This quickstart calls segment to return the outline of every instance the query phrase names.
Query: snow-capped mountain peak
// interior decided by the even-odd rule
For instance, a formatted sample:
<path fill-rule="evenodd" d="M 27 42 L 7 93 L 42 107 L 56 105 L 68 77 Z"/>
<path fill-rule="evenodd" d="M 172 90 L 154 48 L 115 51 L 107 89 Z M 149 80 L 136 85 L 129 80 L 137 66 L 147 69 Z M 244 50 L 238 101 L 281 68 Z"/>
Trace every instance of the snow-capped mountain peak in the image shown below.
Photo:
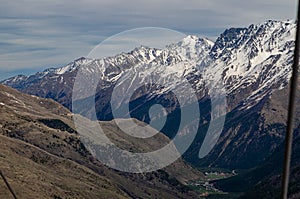
<path fill-rule="evenodd" d="M 117 81 L 121 73 L 128 70 L 132 70 L 136 73 L 150 74 L 155 70 L 160 73 L 166 78 L 176 75 L 178 77 L 187 77 L 197 84 L 195 88 L 202 88 L 206 77 L 215 82 L 222 80 L 227 90 L 227 92 L 237 96 L 241 89 L 249 89 L 246 94 L 242 92 L 241 96 L 257 95 L 257 93 L 266 93 L 258 91 L 270 90 L 272 84 L 278 88 L 283 86 L 288 80 L 294 44 L 295 29 L 296 25 L 291 21 L 278 21 L 270 20 L 259 24 L 251 25 L 246 28 L 230 28 L 226 30 L 213 42 L 205 38 L 198 37 L 194 35 L 188 35 L 177 43 L 171 44 L 162 49 L 151 48 L 144 46 L 138 47 L 127 53 L 122 53 L 118 55 L 101 59 L 96 59 L 80 58 L 63 67 L 55 69 L 49 69 L 29 77 L 24 77 L 14 78 L 4 81 L 4 83 L 12 86 L 17 84 L 18 89 L 23 84 L 28 86 L 28 82 L 35 82 L 34 79 L 48 80 L 44 85 L 49 85 L 49 78 L 61 82 L 73 82 L 74 72 L 80 67 L 88 73 L 99 72 L 100 79 L 110 85 Z M 254 89 L 256 92 L 249 92 Z"/>
<path fill-rule="evenodd" d="M 66 73 L 67 72 L 71 72 L 78 68 L 79 66 L 87 64 L 92 62 L 93 60 L 88 58 L 82 57 L 80 58 L 79 58 L 75 60 L 67 65 L 66 66 L 55 69 L 53 69 L 53 73 L 58 75 L 62 75 Z"/>

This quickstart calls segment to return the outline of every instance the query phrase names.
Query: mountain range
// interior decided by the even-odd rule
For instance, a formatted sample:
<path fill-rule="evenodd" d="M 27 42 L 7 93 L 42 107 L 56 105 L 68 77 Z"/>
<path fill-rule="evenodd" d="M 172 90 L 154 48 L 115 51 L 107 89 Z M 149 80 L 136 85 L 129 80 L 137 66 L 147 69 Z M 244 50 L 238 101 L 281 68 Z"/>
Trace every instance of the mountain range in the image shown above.
<path fill-rule="evenodd" d="M 82 104 L 79 110 L 74 111 L 93 120 L 109 121 L 115 119 L 112 111 L 121 110 L 121 106 L 111 107 L 111 102 L 114 89 L 122 90 L 122 85 L 127 85 L 126 90 L 116 94 L 118 99 L 125 101 L 129 98 L 130 115 L 139 120 L 148 123 L 152 122 L 148 112 L 153 104 L 160 104 L 167 109 L 168 114 L 165 126 L 160 131 L 172 139 L 178 128 L 180 110 L 189 106 L 189 88 L 182 84 L 182 78 L 186 79 L 193 89 L 200 109 L 199 129 L 196 138 L 184 155 L 184 159 L 196 167 L 235 169 L 246 174 L 249 170 L 260 167 L 268 162 L 282 148 L 286 125 L 288 87 L 291 74 L 296 26 L 293 21 L 278 21 L 270 20 L 259 24 L 253 24 L 245 28 L 233 28 L 227 29 L 213 42 L 208 39 L 190 35 L 186 37 L 177 43 L 171 44 L 162 49 L 151 48 L 144 46 L 137 47 L 130 52 L 125 52 L 115 56 L 96 59 L 82 57 L 65 66 L 58 68 L 52 68 L 29 76 L 19 75 L 0 82 L 25 93 L 45 98 L 51 98 L 71 110 L 75 103 Z M 224 127 L 218 138 L 214 147 L 204 158 L 199 159 L 199 153 L 209 127 L 210 122 L 221 117 L 225 117 Z M 72 95 L 77 73 L 83 73 L 89 82 L 98 79 L 95 96 L 90 96 L 82 89 L 81 98 L 73 100 Z M 218 107 L 212 107 L 213 102 L 214 88 L 219 89 L 226 97 L 226 103 L 218 104 Z M 93 107 L 85 106 L 90 100 L 95 101 L 96 117 L 92 113 Z M 265 178 L 274 175 L 269 173 L 260 179 L 256 178 L 251 186 L 255 185 Z M 295 120 L 298 127 L 300 112 L 297 108 Z M 178 86 L 181 96 L 175 96 L 172 92 Z M 148 82 L 147 76 L 153 79 L 150 85 L 143 85 L 143 82 Z M 214 108 L 221 112 L 213 119 Z M 127 95 L 127 90 L 135 90 L 131 96 Z M 129 116 L 124 113 L 120 118 L 126 118 Z M 275 163 L 271 168 L 280 167 Z M 184 99 L 179 105 L 178 99 Z M 141 84 L 136 91 L 135 86 Z M 219 186 L 226 189 L 226 185 Z M 242 191 L 248 190 L 249 186 Z M 154 84 L 158 81 L 160 85 Z"/>

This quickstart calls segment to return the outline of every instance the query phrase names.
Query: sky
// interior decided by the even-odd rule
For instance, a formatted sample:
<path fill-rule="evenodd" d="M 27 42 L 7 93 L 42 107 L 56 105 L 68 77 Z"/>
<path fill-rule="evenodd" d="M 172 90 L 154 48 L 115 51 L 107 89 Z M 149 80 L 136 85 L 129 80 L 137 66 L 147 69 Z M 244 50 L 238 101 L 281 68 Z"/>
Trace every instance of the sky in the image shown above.
<path fill-rule="evenodd" d="M 134 0 L 57 0 L 46 1 L 42 0 L 15 0 L 11 1 L 0 0 L 0 80 L 19 74 L 30 74 L 51 67 L 60 67 L 82 56 L 87 56 L 92 49 L 102 41 L 118 33 L 132 29 L 147 27 L 158 27 L 170 29 L 187 35 L 191 34 L 208 38 L 214 41 L 226 28 L 235 27 L 244 27 L 270 19 L 280 20 L 295 19 L 297 2 L 293 0 L 254 0 L 250 1 L 240 0 Z"/>

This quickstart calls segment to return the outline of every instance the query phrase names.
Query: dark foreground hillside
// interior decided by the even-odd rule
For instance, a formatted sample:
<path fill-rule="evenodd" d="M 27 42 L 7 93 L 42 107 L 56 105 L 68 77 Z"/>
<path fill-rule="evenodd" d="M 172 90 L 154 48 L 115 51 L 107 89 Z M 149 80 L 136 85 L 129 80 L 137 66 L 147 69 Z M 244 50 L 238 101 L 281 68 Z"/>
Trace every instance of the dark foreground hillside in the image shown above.
<path fill-rule="evenodd" d="M 52 100 L 39 98 L 21 93 L 0 84 L 0 168 L 19 198 L 139 198 L 197 198 L 197 194 L 190 190 L 184 185 L 188 180 L 197 179 L 203 177 L 201 173 L 191 167 L 182 160 L 179 160 L 172 165 L 162 170 L 155 172 L 144 174 L 131 174 L 119 172 L 108 168 L 93 158 L 80 141 L 72 122 L 72 114 L 66 109 Z M 112 136 L 120 136 L 119 130 L 115 128 L 112 122 L 106 122 L 102 127 L 108 129 Z M 0 198 L 10 198 L 11 196 L 2 180 L 0 180 Z M 158 140 L 166 140 L 166 136 L 161 135 Z M 118 143 L 125 146 L 133 143 L 129 142 Z M 149 147 L 155 145 L 155 142 L 145 145 Z"/>

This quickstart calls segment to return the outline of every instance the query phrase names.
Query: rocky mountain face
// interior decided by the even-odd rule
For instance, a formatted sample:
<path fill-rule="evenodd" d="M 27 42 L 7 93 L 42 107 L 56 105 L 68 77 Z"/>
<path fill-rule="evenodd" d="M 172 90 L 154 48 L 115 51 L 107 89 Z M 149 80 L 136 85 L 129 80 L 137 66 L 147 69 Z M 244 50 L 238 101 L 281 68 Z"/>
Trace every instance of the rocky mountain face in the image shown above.
<path fill-rule="evenodd" d="M 281 189 L 281 185 L 285 147 L 285 143 L 283 141 L 276 149 L 272 155 L 261 164 L 249 170 L 243 171 L 238 175 L 224 180 L 216 181 L 216 185 L 218 188 L 227 192 L 247 192 L 240 198 L 253 198 L 254 196 L 260 198 L 280 198 Z M 287 102 L 284 100 L 289 92 L 289 88 L 284 88 L 284 89 L 273 92 L 265 104 L 264 110 L 262 112 L 266 120 L 270 123 L 274 125 L 273 129 L 278 128 L 286 128 L 284 126 L 287 116 Z M 289 198 L 299 198 L 299 172 L 300 160 L 299 156 L 300 152 L 300 135 L 299 131 L 300 127 L 299 125 L 300 111 L 300 100 L 298 96 L 296 103 L 295 116 L 294 120 L 295 128 L 293 139 L 292 155 L 291 162 L 291 178 L 290 183 Z M 277 133 L 270 128 L 268 133 Z M 297 94 L 300 95 L 300 87 L 298 87 Z"/>
<path fill-rule="evenodd" d="M 7 179 L 18 197 L 23 198 L 198 198 L 196 194 L 184 185 L 188 180 L 202 178 L 203 174 L 193 168 L 180 159 L 173 164 L 161 170 L 144 174 L 133 174 L 120 172 L 106 167 L 94 157 L 90 153 L 82 143 L 76 130 L 72 118 L 73 114 L 55 101 L 25 94 L 4 85 L 0 85 L 0 154 L 0 169 Z M 106 131 L 118 146 L 125 148 L 138 148 L 142 150 L 150 149 L 169 140 L 162 133 L 151 142 L 147 142 L 144 146 L 137 146 L 133 140 L 125 139 L 123 133 L 111 122 L 101 122 L 102 128 Z M 10 198 L 11 196 L 5 184 L 0 179 L 0 198 Z"/>
<path fill-rule="evenodd" d="M 184 156 L 187 160 L 198 166 L 223 167 L 233 169 L 248 169 L 264 162 L 276 149 L 281 143 L 284 137 L 285 127 L 285 120 L 275 120 L 283 117 L 280 111 L 285 109 L 270 108 L 269 102 L 274 91 L 281 90 L 287 88 L 291 70 L 294 44 L 295 24 L 290 21 L 267 21 L 260 24 L 252 25 L 246 28 L 231 28 L 224 31 L 215 42 L 193 36 L 188 36 L 176 44 L 172 44 L 162 49 L 155 49 L 142 46 L 128 53 L 124 53 L 111 57 L 96 59 L 81 58 L 61 68 L 51 69 L 29 76 L 21 76 L 13 77 L 2 82 L 7 85 L 26 93 L 53 99 L 70 109 L 72 108 L 72 92 L 76 75 L 79 71 L 86 76 L 86 82 L 99 80 L 95 88 L 96 92 L 95 96 L 86 95 L 84 89 L 79 90 L 84 97 L 75 100 L 80 104 L 85 104 L 89 101 L 95 99 L 97 118 L 101 120 L 110 120 L 114 118 L 111 105 L 113 91 L 117 88 L 123 92 L 116 93 L 121 102 L 130 97 L 130 115 L 147 123 L 151 120 L 148 113 L 151 106 L 158 103 L 163 105 L 169 113 L 166 124 L 162 130 L 168 137 L 173 138 L 181 108 L 190 106 L 189 89 L 182 83 L 182 79 L 186 79 L 196 94 L 201 114 L 199 122 L 200 127 L 195 140 Z M 226 114 L 224 128 L 216 145 L 210 153 L 203 159 L 198 159 L 198 154 L 211 120 L 213 119 L 212 97 L 221 84 L 221 89 L 226 95 L 227 104 L 220 104 L 218 118 Z M 91 118 L 91 107 L 81 106 L 81 114 Z M 134 86 L 141 84 L 137 90 L 129 97 L 126 91 L 135 90 Z M 181 96 L 175 96 L 172 92 L 175 88 L 179 88 Z M 281 103 L 285 103 L 288 99 L 283 98 Z M 178 104 L 178 99 L 183 99 L 182 103 Z M 121 105 L 112 108 L 121 109 Z M 146 81 L 151 84 L 143 85 Z M 121 88 L 124 84 L 128 88 Z M 124 114 L 119 117 L 128 117 Z"/>
<path fill-rule="evenodd" d="M 246 192 L 239 198 L 244 199 L 250 199 L 255 197 L 260 198 L 264 198 L 268 199 L 275 198 L 280 198 L 281 191 L 283 160 L 284 162 L 284 144 L 281 144 L 275 152 L 261 165 L 255 168 L 240 175 L 218 182 L 217 183 L 220 189 L 233 192 Z M 300 127 L 298 126 L 294 133 L 294 138 L 292 154 L 291 163 L 292 166 L 291 169 L 290 181 L 288 194 L 288 198 L 292 199 L 299 198 L 300 194 L 299 186 L 300 180 L 299 175 L 300 161 L 299 157 L 300 151 L 299 129 Z"/>

